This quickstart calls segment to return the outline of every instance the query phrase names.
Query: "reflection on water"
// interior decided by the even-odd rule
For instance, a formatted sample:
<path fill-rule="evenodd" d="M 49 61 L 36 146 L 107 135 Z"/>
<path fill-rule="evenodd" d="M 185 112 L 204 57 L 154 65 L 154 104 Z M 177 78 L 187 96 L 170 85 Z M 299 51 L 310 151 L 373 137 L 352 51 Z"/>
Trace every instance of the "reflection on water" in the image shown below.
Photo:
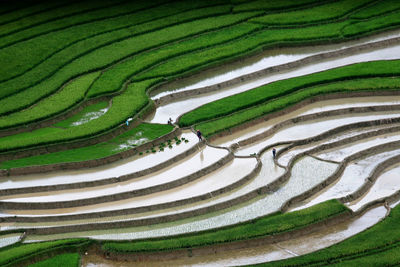
<path fill-rule="evenodd" d="M 266 68 L 280 64 L 282 64 L 301 59 L 308 56 L 342 49 L 358 45 L 394 38 L 400 36 L 400 31 L 396 30 L 397 31 L 388 32 L 356 40 L 343 43 L 308 47 L 283 48 L 268 50 L 265 51 L 261 54 L 246 58 L 239 61 L 208 70 L 203 71 L 200 73 L 187 78 L 181 79 L 167 84 L 159 88 L 158 90 L 151 93 L 153 99 L 156 99 L 166 95 L 172 92 L 184 91 L 211 85 L 215 84 Z"/>
<path fill-rule="evenodd" d="M 165 259 L 161 261 L 150 260 L 139 262 L 127 262 L 109 261 L 97 255 L 87 255 L 82 257 L 82 267 L 89 267 L 99 266 L 104 267 L 119 266 L 117 267 L 138 266 L 200 266 L 204 267 L 209 266 L 236 266 L 254 264 L 278 260 L 288 258 L 297 255 L 302 255 L 330 246 L 359 233 L 375 224 L 385 216 L 386 209 L 382 207 L 377 207 L 367 212 L 361 216 L 315 232 L 297 238 L 271 245 L 264 245 L 239 249 L 232 251 L 214 251 L 214 252 L 200 255 L 194 250 L 191 256 L 173 260 L 169 260 Z"/>
<path fill-rule="evenodd" d="M 276 81 L 314 73 L 334 68 L 356 63 L 369 61 L 399 59 L 400 57 L 399 51 L 400 45 L 396 45 L 388 48 L 377 49 L 371 52 L 366 52 L 346 57 L 313 64 L 289 71 L 279 73 L 241 84 L 219 91 L 198 96 L 167 104 L 163 106 L 157 107 L 154 116 L 147 118 L 147 121 L 154 123 L 165 123 L 171 117 L 175 122 L 179 116 L 187 112 L 210 102 L 264 85 Z"/>

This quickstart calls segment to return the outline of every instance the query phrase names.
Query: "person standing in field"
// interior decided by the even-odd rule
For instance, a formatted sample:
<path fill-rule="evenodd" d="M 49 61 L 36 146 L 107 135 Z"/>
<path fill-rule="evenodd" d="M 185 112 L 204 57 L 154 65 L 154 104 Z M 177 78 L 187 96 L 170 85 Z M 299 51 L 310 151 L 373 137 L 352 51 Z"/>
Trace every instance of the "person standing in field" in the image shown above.
<path fill-rule="evenodd" d="M 273 159 L 277 158 L 276 157 L 276 149 L 274 148 L 272 149 Z"/>
<path fill-rule="evenodd" d="M 202 134 L 198 129 L 197 132 L 197 136 L 199 139 L 199 141 L 202 141 Z"/>

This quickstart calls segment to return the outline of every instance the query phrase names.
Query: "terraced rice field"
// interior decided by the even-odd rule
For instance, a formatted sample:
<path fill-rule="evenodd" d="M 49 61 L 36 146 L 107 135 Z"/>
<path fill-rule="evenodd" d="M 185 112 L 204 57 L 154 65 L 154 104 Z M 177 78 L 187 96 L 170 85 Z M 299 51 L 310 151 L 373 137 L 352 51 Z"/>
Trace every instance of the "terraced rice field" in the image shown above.
<path fill-rule="evenodd" d="M 396 0 L 281 1 L 244 0 L 189 1 L 35 1 L 3 1 L 0 6 L 0 196 L 0 266 L 44 266 L 60 264 L 67 266 L 216 266 L 260 265 L 264 266 L 335 265 L 396 265 L 400 263 L 400 230 L 398 226 L 400 191 L 400 5 Z M 195 135 L 201 130 L 202 139 Z"/>

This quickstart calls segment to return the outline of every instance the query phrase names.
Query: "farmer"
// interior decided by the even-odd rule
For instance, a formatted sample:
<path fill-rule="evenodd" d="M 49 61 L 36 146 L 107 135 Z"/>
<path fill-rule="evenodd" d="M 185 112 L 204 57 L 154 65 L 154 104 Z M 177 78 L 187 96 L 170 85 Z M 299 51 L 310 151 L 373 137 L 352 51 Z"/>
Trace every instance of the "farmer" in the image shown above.
<path fill-rule="evenodd" d="M 126 126 L 129 126 L 130 121 L 134 120 L 132 119 L 134 118 L 128 118 L 126 121 Z"/>
<path fill-rule="evenodd" d="M 273 159 L 277 158 L 276 157 L 276 149 L 274 148 L 272 149 Z"/>
<path fill-rule="evenodd" d="M 197 132 L 197 136 L 199 139 L 199 141 L 202 141 L 202 134 L 198 129 Z"/>
<path fill-rule="evenodd" d="M 169 118 L 168 123 L 170 126 L 172 123 L 172 118 Z"/>

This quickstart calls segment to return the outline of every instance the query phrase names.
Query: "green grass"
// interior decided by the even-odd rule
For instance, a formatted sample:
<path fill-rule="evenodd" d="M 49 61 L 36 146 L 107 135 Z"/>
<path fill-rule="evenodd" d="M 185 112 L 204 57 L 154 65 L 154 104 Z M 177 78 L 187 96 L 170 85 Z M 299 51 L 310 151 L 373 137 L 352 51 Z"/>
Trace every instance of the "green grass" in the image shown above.
<path fill-rule="evenodd" d="M 1 266 L 12 263 L 16 263 L 20 261 L 39 254 L 45 254 L 56 249 L 69 247 L 70 248 L 76 247 L 77 248 L 88 243 L 87 239 L 64 239 L 66 240 L 61 240 L 45 242 L 38 243 L 24 244 L 17 244 L 10 247 L 7 247 L 0 249 L 0 264 Z"/>
<path fill-rule="evenodd" d="M 84 161 L 102 158 L 127 150 L 135 146 L 132 142 L 134 140 L 138 141 L 144 138 L 148 140 L 148 141 L 153 140 L 172 131 L 173 127 L 171 125 L 155 124 L 142 123 L 136 127 L 106 142 L 80 148 L 40 155 L 37 156 L 27 157 L 15 160 L 5 161 L 1 162 L 0 167 L 2 169 L 6 169 L 22 167 L 55 164 L 60 163 Z"/>
<path fill-rule="evenodd" d="M 342 29 L 349 29 L 349 37 L 367 33 L 396 25 L 400 21 L 400 17 L 395 17 L 389 22 L 380 22 L 379 18 L 370 21 L 357 23 L 350 21 L 294 29 L 264 30 L 239 39 L 239 32 L 231 31 L 231 38 L 237 38 L 230 43 L 221 42 L 218 46 L 194 53 L 190 53 L 190 43 L 185 43 L 187 50 L 173 50 L 180 47 L 172 44 L 169 57 L 156 57 L 161 53 L 167 51 L 166 47 L 160 51 L 152 51 L 113 68 L 102 76 L 90 92 L 90 96 L 112 92 L 119 89 L 124 81 L 132 75 L 143 72 L 134 79 L 138 80 L 156 77 L 163 77 L 168 79 L 188 73 L 197 71 L 210 65 L 214 65 L 226 60 L 240 56 L 253 53 L 259 49 L 271 47 L 278 45 L 282 46 L 304 42 L 319 42 L 323 40 L 342 40 Z M 198 22 L 194 21 L 132 38 L 98 49 L 78 59 L 61 69 L 52 77 L 27 90 L 0 101 L 0 114 L 8 113 L 25 107 L 50 94 L 73 76 L 98 68 L 127 55 L 127 47 L 135 42 L 133 53 L 141 51 L 140 44 L 141 37 L 144 44 L 148 39 L 157 40 L 162 43 L 163 37 L 151 37 L 155 34 L 161 36 L 175 35 L 179 33 L 179 29 L 186 31 L 184 27 L 194 26 Z M 11 82 L 6 86 L 7 82 L 2 84 L 4 88 L 0 92 L 5 92 L 17 84 L 22 84 Z M 164 59 L 169 59 L 169 61 L 159 65 L 146 72 L 143 71 Z M 199 36 L 196 49 L 204 49 L 204 45 L 200 46 L 203 36 Z M 374 24 L 372 28 L 362 28 L 364 24 L 369 25 L 368 23 Z M 25 76 L 24 80 L 31 84 L 32 80 Z M 221 11 L 225 9 L 229 6 L 221 6 Z M 233 15 L 221 17 L 231 19 Z M 224 40 L 228 41 L 227 33 Z M 236 16 L 246 16 L 241 13 Z M 189 52 L 186 56 L 180 54 Z M 136 64 L 138 59 L 141 65 Z M 40 71 L 36 67 L 34 71 Z M 130 68 L 133 64 L 135 68 Z M 176 56 L 171 58 L 172 54 Z"/>
<path fill-rule="evenodd" d="M 106 0 L 99 3 L 95 6 L 89 1 L 85 1 L 72 3 L 66 6 L 59 7 L 46 12 L 43 12 L 29 16 L 27 16 L 0 26 L 0 37 L 7 35 L 29 28 L 33 26 L 42 24 L 53 20 L 62 17 L 67 17 L 71 20 L 71 16 L 76 15 L 79 17 L 84 18 L 84 14 L 100 8 L 109 9 L 112 3 L 116 4 L 124 0 L 114 1 L 110 0 Z M 53 23 L 53 25 L 60 25 L 58 20 L 57 23 Z"/>
<path fill-rule="evenodd" d="M 119 125 L 124 123 L 126 119 L 135 115 L 150 103 L 145 91 L 159 81 L 159 79 L 154 79 L 132 84 L 120 95 L 113 98 L 111 107 L 109 109 L 104 115 L 97 119 L 92 120 L 84 124 L 64 129 L 48 127 L 40 129 L 27 133 L 23 133 L 5 137 L 0 139 L 0 151 L 8 151 L 11 149 L 19 149 L 54 143 L 58 143 L 81 138 L 89 138 L 95 135 L 109 130 Z"/>
<path fill-rule="evenodd" d="M 303 89 L 317 85 L 327 84 L 333 82 L 341 81 L 351 79 L 357 79 L 362 78 L 391 76 L 400 74 L 398 67 L 400 65 L 400 61 L 394 60 L 392 61 L 381 61 L 361 63 L 356 64 L 307 75 L 279 81 L 218 100 L 204 105 L 182 116 L 179 122 L 179 126 L 187 126 L 204 121 L 225 116 L 238 111 L 257 105 L 264 103 L 278 97 Z"/>
<path fill-rule="evenodd" d="M 229 12 L 229 6 L 220 6 L 222 7 L 204 8 L 184 13 L 164 19 L 157 20 L 156 23 L 149 23 L 132 28 L 124 29 L 117 32 L 106 33 L 69 47 L 63 50 L 30 71 L 19 77 L 0 84 L 0 92 L 4 93 L 21 92 L 1 100 L 0 101 L 0 114 L 8 113 L 25 107 L 52 93 L 70 79 L 80 74 L 102 68 L 132 54 L 139 53 L 151 48 L 194 34 L 194 32 L 201 32 L 207 30 L 202 27 L 199 31 L 195 29 L 186 34 L 187 25 L 196 26 L 189 22 L 164 29 L 154 30 L 161 26 L 166 26 L 193 20 L 196 18 L 216 15 Z M 215 19 L 215 25 L 221 27 L 232 22 L 235 18 L 230 16 L 219 19 Z M 88 51 L 92 48 L 98 47 L 102 43 L 106 45 L 90 52 L 82 57 L 76 59 L 63 67 L 63 65 L 83 51 Z M 56 73 L 45 80 L 41 81 L 45 73 L 52 74 L 58 67 L 62 67 Z M 125 40 L 115 41 L 120 36 L 124 36 Z M 138 21 L 142 16 L 146 18 L 145 14 L 134 18 Z M 23 90 L 30 86 L 34 86 L 28 90 Z M 154 40 L 150 44 L 148 40 Z M 221 19 L 223 21 L 218 24 Z"/>
<path fill-rule="evenodd" d="M 374 260 L 371 262 L 380 263 L 379 266 L 386 265 L 383 263 L 394 264 L 399 263 L 400 249 L 400 225 L 398 222 L 400 218 L 400 205 L 391 210 L 390 215 L 381 222 L 363 232 L 340 243 L 319 251 L 305 255 L 286 260 L 264 264 L 263 266 L 301 266 L 314 264 L 319 266 L 337 263 L 341 266 L 343 260 L 345 264 L 360 263 L 367 263 L 367 266 L 372 266 L 367 260 Z M 379 257 L 379 255 L 386 256 L 388 258 Z M 355 266 L 363 266 L 361 265 L 352 265 Z"/>
<path fill-rule="evenodd" d="M 28 265 L 31 267 L 55 267 L 53 266 L 62 267 L 76 267 L 80 266 L 80 254 L 76 253 L 69 253 L 65 254 L 62 254 L 43 261 L 38 262 L 34 264 Z"/>
<path fill-rule="evenodd" d="M 93 87 L 89 94 L 93 96 L 105 91 L 117 90 L 128 77 L 158 63 L 160 58 L 177 55 L 164 63 L 156 66 L 132 78 L 136 81 L 152 77 L 161 77 L 150 82 L 153 86 L 157 82 L 179 76 L 189 72 L 193 72 L 212 64 L 217 64 L 226 60 L 252 53 L 258 49 L 272 47 L 279 45 L 288 45 L 309 42 L 319 42 L 323 40 L 341 40 L 341 30 L 350 22 L 342 22 L 292 29 L 279 29 L 263 30 L 252 33 L 251 32 L 258 29 L 245 23 L 232 27 L 231 34 L 224 30 L 211 34 L 205 34 L 191 40 L 158 49 L 133 58 L 125 63 L 119 65 L 104 74 Z M 121 41 L 94 51 L 90 53 L 57 72 L 56 74 L 44 82 L 25 91 L 23 95 L 15 95 L 0 102 L 0 110 L 4 107 L 3 103 L 16 103 L 21 106 L 30 105 L 26 102 L 47 92 L 48 88 L 58 88 L 61 84 L 65 77 L 70 77 L 73 72 L 81 72 L 107 63 L 127 55 L 133 51 L 126 48 L 133 46 L 136 52 L 146 48 L 148 42 L 145 38 L 154 37 L 160 43 L 171 41 L 170 37 L 163 37 L 163 35 L 180 34 L 179 30 L 189 31 L 201 22 L 205 23 L 205 27 L 198 30 L 213 28 L 238 22 L 253 14 L 240 13 L 232 16 L 219 16 L 220 20 L 210 19 L 205 19 L 187 23 Z M 25 140 L 19 137 L 1 138 L 0 143 L 1 150 L 13 149 L 82 138 L 106 131 L 114 127 L 144 107 L 148 100 L 144 93 L 145 88 L 134 92 L 139 92 L 138 97 L 134 97 L 132 89 L 113 99 L 116 103 L 107 114 L 98 119 L 81 126 L 74 127 L 74 131 L 48 130 L 48 133 L 40 136 L 34 131 L 29 137 L 22 135 Z M 277 92 L 270 91 L 265 94 L 253 95 L 238 105 L 234 102 L 227 105 L 218 106 L 218 115 L 212 109 L 189 120 L 185 116 L 182 121 L 188 125 L 212 118 L 220 117 L 245 108 L 259 104 L 279 95 L 280 88 L 276 88 Z M 202 50 L 181 55 L 189 48 Z M 214 41 L 222 44 L 204 49 Z M 300 87 L 286 88 L 284 93 L 288 93 Z M 131 87 L 141 87 L 145 83 L 134 83 Z M 366 29 L 360 29 L 357 33 L 364 33 Z M 331 77 L 319 77 L 323 79 L 333 80 Z M 165 33 L 158 38 L 155 33 Z M 307 86 L 316 81 L 309 80 Z M 228 38 L 241 37 L 232 41 Z M 129 100 L 122 100 L 130 94 Z M 122 112 L 115 111 L 122 106 Z M 369 72 L 376 72 L 372 68 Z M 209 105 L 216 106 L 216 102 Z M 207 117 L 209 113 L 211 117 Z"/>
<path fill-rule="evenodd" d="M 343 28 L 343 35 L 346 37 L 350 37 L 361 33 L 365 35 L 371 32 L 375 32 L 384 29 L 398 28 L 400 24 L 400 12 L 395 12 L 385 16 L 377 17 L 364 21 L 356 22 L 349 23 L 349 25 Z"/>
<path fill-rule="evenodd" d="M 141 1 L 132 3 L 128 10 L 135 14 L 117 19 L 102 20 L 67 28 L 63 30 L 53 32 L 20 42 L 0 50 L 0 61 L 2 64 L 7 62 L 9 64 L 3 67 L 0 71 L 1 80 L 5 80 L 11 77 L 22 74 L 38 64 L 56 52 L 66 48 L 70 45 L 97 34 L 106 33 L 113 30 L 117 30 L 121 27 L 126 27 L 156 19 L 163 15 L 159 14 L 157 9 L 152 8 L 147 12 L 142 12 L 138 14 L 133 12 L 144 9 L 142 8 L 150 7 L 157 3 Z M 108 34 L 105 39 L 101 38 L 94 38 L 97 43 L 83 42 L 69 51 L 70 54 L 62 53 L 63 55 L 57 58 L 57 60 L 50 61 L 53 65 L 50 71 L 53 71 L 73 58 L 85 51 L 90 50 L 102 44 L 101 39 L 104 43 L 108 43 L 113 40 L 112 35 Z M 12 34 L 0 39 L 0 46 L 6 45 L 15 41 Z M 114 31 L 115 39 L 129 36 L 130 32 L 123 31 Z M 20 83 L 25 80 L 21 78 L 15 81 Z M 49 71 L 41 65 L 42 71 Z M 47 73 L 38 73 L 41 75 L 37 79 Z M 22 33 L 22 38 L 25 38 L 26 34 Z M 168 15 L 168 10 L 162 9 Z M 155 12 L 151 18 L 150 14 L 151 12 Z M 20 87 L 25 86 L 22 83 Z M 51 23 L 46 26 L 50 27 Z M 3 97 L 4 92 L 0 96 Z"/>
<path fill-rule="evenodd" d="M 63 5 L 69 1 L 65 0 L 53 2 L 39 3 L 35 4 L 33 0 L 29 1 L 8 2 L 7 5 L 0 5 L 1 14 L 0 19 L 0 24 L 4 24 L 32 15 L 39 12 L 45 12 L 46 10 L 56 8 Z"/>
<path fill-rule="evenodd" d="M 103 242 L 103 250 L 117 252 L 153 251 L 195 247 L 218 243 L 237 241 L 266 236 L 293 230 L 304 227 L 308 225 L 348 211 L 346 207 L 336 200 L 332 200 L 298 211 L 286 213 L 278 213 L 238 225 L 230 227 L 181 236 L 162 239 L 147 240 L 130 242 Z"/>
<path fill-rule="evenodd" d="M 180 5 L 174 3 L 123 17 L 119 20 L 101 21 L 76 26 L 37 37 L 0 50 L 0 63 L 5 65 L 0 71 L 2 81 L 8 77 L 19 76 L 0 84 L 0 98 L 19 92 L 35 85 L 48 86 L 52 85 L 47 91 L 53 91 L 63 83 L 80 73 L 104 67 L 119 59 L 113 52 L 117 48 L 132 47 L 132 42 L 142 34 L 161 29 L 172 25 L 201 17 L 214 15 L 229 12 L 229 6 L 225 6 L 202 9 L 196 9 L 206 4 L 187 3 Z M 86 62 L 85 55 L 103 47 L 112 49 L 113 53 L 108 54 L 102 61 Z M 62 67 L 69 69 L 67 73 L 57 79 L 55 85 L 42 82 L 46 78 L 53 77 L 56 71 L 61 71 Z M 147 49 L 159 45 L 157 42 L 147 43 Z M 143 49 L 143 45 L 132 51 L 125 51 L 125 55 Z M 135 8 L 143 6 L 144 2 Z M 190 14 L 179 13 L 186 11 Z"/>
<path fill-rule="evenodd" d="M 296 8 L 303 7 L 301 6 L 312 4 L 317 4 L 322 1 L 314 0 L 292 0 L 270 1 L 258 0 L 256 1 L 237 1 L 238 3 L 239 4 L 234 7 L 234 12 L 245 11 L 259 10 L 272 11 L 283 11 L 287 9 Z"/>
<path fill-rule="evenodd" d="M 163 62 L 169 59 L 186 53 L 188 58 L 194 58 L 192 51 L 200 50 L 223 43 L 250 33 L 261 27 L 255 25 L 247 24 L 240 24 L 222 30 L 202 35 L 194 39 L 187 40 L 139 55 L 104 72 L 100 78 L 94 83 L 88 94 L 89 98 L 95 96 L 116 91 L 120 89 L 124 81 L 130 77 L 152 66 L 158 65 L 141 75 L 134 76 L 133 81 L 141 80 L 156 76 L 161 76 L 159 72 L 165 71 L 171 64 L 167 67 L 164 65 L 173 62 L 173 70 L 177 69 L 176 61 L 170 60 L 165 63 Z M 213 28 L 217 28 L 238 22 L 243 19 L 256 14 L 250 13 L 248 14 L 240 14 L 236 16 L 224 16 L 217 20 L 216 18 L 200 20 L 187 24 L 185 28 L 180 25 L 177 30 L 186 35 L 201 30 L 205 31 Z M 172 32 L 165 29 L 165 33 Z M 187 67 L 181 65 L 178 67 Z M 191 30 L 195 27 L 195 31 Z"/>
<path fill-rule="evenodd" d="M 0 117 L 0 129 L 8 128 L 35 122 L 36 121 L 45 119 L 63 112 L 69 109 L 85 98 L 85 95 L 90 86 L 93 82 L 100 74 L 100 72 L 93 73 L 82 76 L 68 84 L 58 92 L 45 99 L 29 109 L 26 109 L 17 113 L 14 113 L 7 116 Z"/>
<path fill-rule="evenodd" d="M 77 124 L 81 124 L 90 118 L 92 113 L 101 114 L 106 112 L 102 112 L 109 107 L 109 102 L 105 101 L 100 102 L 86 107 L 79 112 L 73 116 L 66 119 L 55 124 L 53 125 L 56 127 L 67 128 L 76 126 Z"/>
<path fill-rule="evenodd" d="M 366 19 L 371 18 L 377 16 L 383 15 L 387 13 L 396 11 L 400 9 L 400 2 L 396 0 L 385 0 L 383 1 L 379 1 L 373 5 L 372 5 L 361 10 L 350 16 L 350 18 L 359 19 Z"/>
<path fill-rule="evenodd" d="M 278 43 L 283 44 L 287 44 L 295 42 L 304 42 L 304 38 L 318 38 L 317 41 L 324 33 L 326 39 L 335 38 L 339 38 L 339 32 L 347 22 L 332 24 L 327 24 L 303 28 L 299 30 L 288 29 L 287 31 L 279 30 L 262 31 L 231 43 L 202 51 L 197 53 L 192 53 L 185 58 L 180 56 L 179 59 L 183 63 L 177 67 L 188 69 L 188 66 L 198 66 L 197 59 L 203 63 L 211 57 L 219 56 L 214 64 L 224 60 L 227 58 L 235 57 L 239 54 L 251 53 L 264 45 L 264 47 L 273 46 Z M 36 132 L 32 132 L 31 136 L 22 140 L 13 139 L 10 143 L 7 137 L 0 141 L 0 151 L 25 147 L 30 147 L 42 144 L 72 140 L 79 138 L 85 138 L 97 133 L 104 132 L 121 123 L 128 117 L 139 111 L 148 101 L 147 96 L 143 93 L 147 88 L 162 81 L 166 77 L 153 79 L 138 92 L 142 92 L 136 98 L 132 89 L 113 99 L 119 104 L 114 108 L 115 111 L 120 107 L 127 112 L 109 112 L 98 121 L 95 120 L 81 127 L 75 127 L 74 131 L 68 131 L 53 133 L 49 135 L 38 136 Z M 233 111 L 232 107 L 242 109 L 246 104 L 247 107 L 258 104 L 272 97 L 277 97 L 282 90 L 279 86 L 276 92 L 268 92 L 267 96 L 256 96 L 246 103 L 239 101 L 240 107 L 236 105 L 230 106 L 231 110 L 221 109 L 218 111 L 220 117 Z M 221 123 L 219 128 L 206 126 L 208 135 L 246 121 L 254 117 L 250 116 L 243 120 L 243 118 L 232 124 L 233 120 L 230 118 Z M 364 68 L 364 77 L 372 76 L 367 73 L 375 73 L 372 75 L 389 75 L 385 71 L 396 71 L 396 64 L 392 70 L 388 67 L 384 68 Z M 337 69 L 330 72 L 336 78 L 314 75 L 322 80 L 326 78 L 331 81 L 338 79 L 343 79 L 336 73 Z M 309 86 L 318 83 L 318 80 L 313 81 L 306 76 L 299 78 Z M 140 87 L 148 82 L 135 82 L 131 87 Z M 299 89 L 299 85 L 294 83 L 295 87 L 286 90 L 282 93 L 288 93 L 292 90 Z M 353 75 L 358 78 L 361 75 L 358 70 L 354 70 Z M 138 101 L 144 105 L 140 105 L 132 107 L 130 101 L 134 103 Z M 171 66 L 171 70 L 166 70 L 167 74 L 174 70 L 175 66 Z M 200 121 L 196 119 L 188 123 L 195 123 Z M 130 94 L 130 100 L 123 100 Z M 216 115 L 212 113 L 208 113 L 215 117 Z M 97 123 L 104 120 L 105 123 Z M 348 66 L 349 70 L 354 67 Z M 290 30 L 293 34 L 288 34 Z M 199 126 L 203 129 L 206 127 Z M 189 64 L 182 64 L 185 62 Z"/>
<path fill-rule="evenodd" d="M 196 125 L 196 128 L 200 129 L 205 136 L 210 136 L 221 131 L 225 130 L 270 113 L 281 110 L 308 98 L 314 96 L 331 93 L 340 92 L 371 91 L 384 89 L 385 90 L 400 90 L 399 81 L 400 83 L 398 76 L 396 79 L 388 78 L 382 78 L 358 79 L 349 81 L 339 82 L 334 84 L 323 86 L 318 86 L 297 92 L 290 95 L 273 100 L 261 105 L 236 113 L 232 115 Z"/>
<path fill-rule="evenodd" d="M 289 12 L 285 12 L 276 14 L 268 14 L 262 17 L 256 18 L 249 21 L 251 21 L 268 25 L 291 25 L 302 24 L 302 25 L 324 21 L 337 19 L 346 15 L 355 10 L 359 9 L 369 3 L 373 2 L 375 0 L 341 0 L 306 9 Z"/>

